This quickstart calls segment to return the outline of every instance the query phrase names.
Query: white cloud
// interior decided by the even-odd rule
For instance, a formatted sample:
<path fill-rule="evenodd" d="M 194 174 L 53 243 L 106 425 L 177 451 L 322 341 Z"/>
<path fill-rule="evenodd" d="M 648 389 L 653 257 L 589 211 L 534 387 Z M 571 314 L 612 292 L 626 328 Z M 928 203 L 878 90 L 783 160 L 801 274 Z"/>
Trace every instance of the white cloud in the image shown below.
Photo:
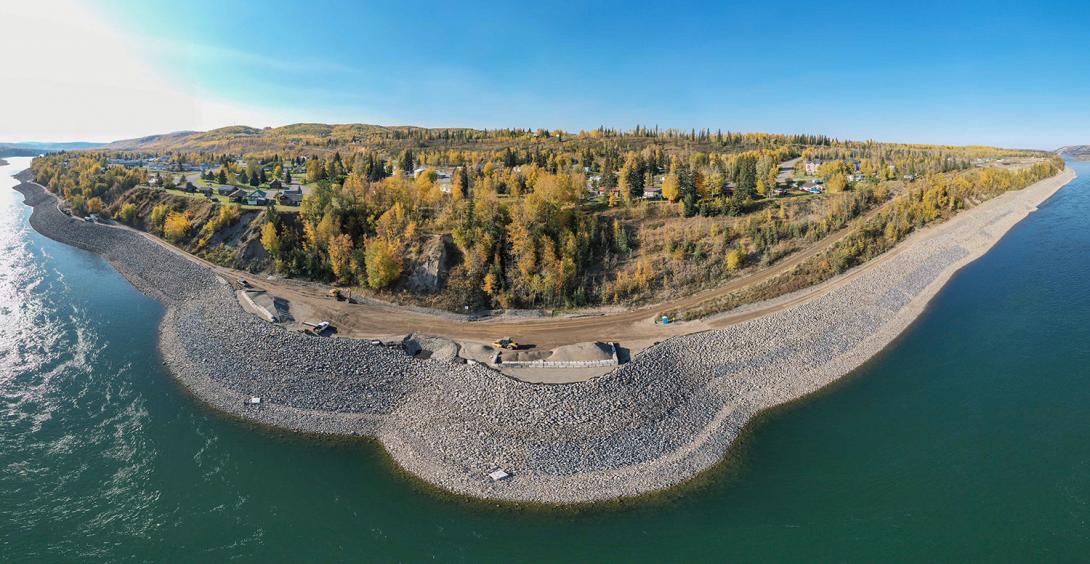
<path fill-rule="evenodd" d="M 47 1 L 0 3 L 0 52 L 7 54 L 0 71 L 0 140 L 110 140 L 185 129 L 208 129 L 230 124 L 275 125 L 285 123 L 283 110 L 245 106 L 211 99 L 148 62 L 146 38 L 135 38 L 121 32 L 83 5 L 67 0 Z"/>

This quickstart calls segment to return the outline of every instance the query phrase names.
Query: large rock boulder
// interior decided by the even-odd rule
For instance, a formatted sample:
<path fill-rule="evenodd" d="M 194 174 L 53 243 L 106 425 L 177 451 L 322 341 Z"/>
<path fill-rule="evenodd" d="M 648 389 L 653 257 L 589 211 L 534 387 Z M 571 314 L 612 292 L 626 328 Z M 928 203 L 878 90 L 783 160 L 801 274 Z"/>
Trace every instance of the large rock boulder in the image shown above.
<path fill-rule="evenodd" d="M 418 293 L 433 293 L 442 289 L 445 283 L 449 271 L 452 265 L 455 252 L 453 248 L 453 241 L 449 235 L 435 235 L 428 239 L 422 246 L 417 256 L 410 258 L 411 269 L 405 285 L 410 291 Z"/>

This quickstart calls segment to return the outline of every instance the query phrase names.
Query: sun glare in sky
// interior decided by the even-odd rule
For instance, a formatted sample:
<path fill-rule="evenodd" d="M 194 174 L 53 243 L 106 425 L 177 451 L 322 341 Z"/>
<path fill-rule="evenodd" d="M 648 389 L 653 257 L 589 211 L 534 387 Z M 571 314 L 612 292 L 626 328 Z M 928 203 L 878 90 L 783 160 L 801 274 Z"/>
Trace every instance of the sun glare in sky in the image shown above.
<path fill-rule="evenodd" d="M 204 130 L 231 125 L 275 126 L 301 122 L 360 123 L 438 127 L 583 129 L 646 126 L 783 133 L 817 133 L 839 138 L 1051 149 L 1084 142 L 1090 126 L 1090 79 L 1084 71 L 1086 6 L 996 2 L 835 4 L 818 8 L 802 0 L 774 3 L 712 2 L 697 0 L 670 7 L 611 1 L 566 3 L 333 2 L 245 1 L 6 0 L 0 3 L 0 48 L 5 55 L 0 102 L 0 141 L 105 141 L 183 130 Z"/>
<path fill-rule="evenodd" d="M 85 5 L 71 1 L 5 2 L 0 20 L 0 50 L 10 55 L 24 53 L 31 56 L 10 56 L 4 61 L 5 85 L 0 91 L 0 107 L 4 107 L 4 117 L 0 121 L 0 139 L 17 141 L 34 139 L 89 140 L 103 141 L 187 129 L 208 129 L 236 123 L 271 124 L 275 117 L 259 109 L 217 101 L 211 93 L 197 91 L 188 82 L 174 77 L 152 63 L 156 47 L 151 39 L 129 35 L 114 27 Z"/>

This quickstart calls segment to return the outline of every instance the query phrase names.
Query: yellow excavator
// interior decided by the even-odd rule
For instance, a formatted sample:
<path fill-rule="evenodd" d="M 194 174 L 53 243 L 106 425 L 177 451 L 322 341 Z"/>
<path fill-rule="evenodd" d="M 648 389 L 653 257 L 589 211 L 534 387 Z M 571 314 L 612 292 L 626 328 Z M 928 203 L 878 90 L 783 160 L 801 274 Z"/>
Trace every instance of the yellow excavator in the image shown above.
<path fill-rule="evenodd" d="M 515 341 L 509 337 L 505 337 L 498 339 L 492 343 L 492 347 L 499 349 L 516 350 L 519 348 L 519 344 Z"/>

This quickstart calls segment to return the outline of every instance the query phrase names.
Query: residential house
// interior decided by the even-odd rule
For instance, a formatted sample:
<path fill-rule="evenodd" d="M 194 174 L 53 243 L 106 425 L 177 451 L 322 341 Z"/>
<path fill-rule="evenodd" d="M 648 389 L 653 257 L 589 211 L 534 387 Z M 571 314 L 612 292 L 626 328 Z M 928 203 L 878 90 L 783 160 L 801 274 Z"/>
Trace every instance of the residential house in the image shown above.
<path fill-rule="evenodd" d="M 587 190 L 593 193 L 600 194 L 601 192 L 599 188 L 601 181 L 601 175 L 592 175 L 587 177 Z"/>
<path fill-rule="evenodd" d="M 126 167 L 141 167 L 145 166 L 145 161 L 138 159 L 120 159 L 112 158 L 107 160 L 107 165 L 118 165 Z"/>
<path fill-rule="evenodd" d="M 235 186 L 231 185 L 221 185 L 216 188 L 217 193 L 222 196 L 229 196 L 238 190 Z"/>
<path fill-rule="evenodd" d="M 246 194 L 245 201 L 246 205 L 259 206 L 267 205 L 268 201 L 267 193 L 264 190 L 258 189 Z"/>
<path fill-rule="evenodd" d="M 436 182 L 442 194 L 451 194 L 453 190 L 453 178 L 452 173 L 443 171 L 436 171 Z"/>
<path fill-rule="evenodd" d="M 819 167 L 821 166 L 822 162 L 821 160 L 815 160 L 811 161 L 809 160 L 804 163 L 804 170 L 807 175 L 816 175 Z"/>
<path fill-rule="evenodd" d="M 269 188 L 272 190 L 280 190 L 282 187 L 282 182 L 278 179 L 273 179 L 273 180 L 269 182 Z"/>
<path fill-rule="evenodd" d="M 819 194 L 823 192 L 823 186 L 818 182 L 805 182 L 798 188 L 803 191 L 814 194 Z"/>
<path fill-rule="evenodd" d="M 277 198 L 280 204 L 296 206 L 301 204 L 303 197 L 303 193 L 301 187 L 295 186 L 280 192 Z"/>

